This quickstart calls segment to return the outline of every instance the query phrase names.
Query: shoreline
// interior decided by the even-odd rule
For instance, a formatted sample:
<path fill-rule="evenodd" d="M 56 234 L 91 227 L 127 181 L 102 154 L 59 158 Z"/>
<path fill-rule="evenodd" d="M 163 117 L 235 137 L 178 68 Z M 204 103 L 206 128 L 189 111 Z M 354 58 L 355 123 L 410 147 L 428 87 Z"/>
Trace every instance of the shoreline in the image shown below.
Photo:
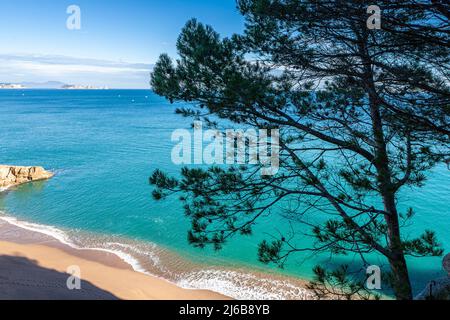
<path fill-rule="evenodd" d="M 110 267 L 127 270 L 145 277 L 150 277 L 168 284 L 182 290 L 208 292 L 213 295 L 206 299 L 216 299 L 259 300 L 273 299 L 280 300 L 301 300 L 310 299 L 310 293 L 305 287 L 306 281 L 289 277 L 263 273 L 253 270 L 223 268 L 218 266 L 198 265 L 183 259 L 171 252 L 161 251 L 155 251 L 155 245 L 148 247 L 136 247 L 135 243 L 121 242 L 125 239 L 112 239 L 119 242 L 106 242 L 111 239 L 98 239 L 102 242 L 84 244 L 80 244 L 79 239 L 73 239 L 63 230 L 53 227 L 18 220 L 14 217 L 8 216 L 3 212 L 0 216 L 0 241 L 29 246 L 40 245 L 52 249 L 59 250 L 75 258 L 87 259 Z M 142 251 L 147 254 L 142 257 L 136 256 L 135 253 Z M 112 248 L 103 246 L 103 244 L 114 244 L 118 246 Z M 125 248 L 136 250 L 126 252 Z"/>
<path fill-rule="evenodd" d="M 80 249 L 78 254 L 69 253 L 72 249 L 65 250 L 52 247 L 45 244 L 22 244 L 0 241 L 0 268 L 3 272 L 0 282 L 0 299 L 30 299 L 34 300 L 45 299 L 67 299 L 136 300 L 228 300 L 229 298 L 221 294 L 206 290 L 194 290 L 184 289 L 162 279 L 134 271 L 113 255 L 106 255 L 100 256 L 100 252 L 83 253 Z M 67 286 L 67 279 L 71 276 L 67 271 L 74 266 L 80 269 L 81 290 L 69 290 Z"/>

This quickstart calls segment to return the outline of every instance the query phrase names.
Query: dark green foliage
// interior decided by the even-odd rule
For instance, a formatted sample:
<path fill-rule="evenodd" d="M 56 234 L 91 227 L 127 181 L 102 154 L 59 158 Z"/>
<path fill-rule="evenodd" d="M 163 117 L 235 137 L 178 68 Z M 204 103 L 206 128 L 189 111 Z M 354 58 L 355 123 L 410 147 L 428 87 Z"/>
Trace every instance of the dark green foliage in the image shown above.
<path fill-rule="evenodd" d="M 360 277 L 358 278 L 354 276 L 355 272 L 350 272 L 348 265 L 343 265 L 334 270 L 329 271 L 319 266 L 314 267 L 315 280 L 309 283 L 308 288 L 313 291 L 318 299 L 327 299 L 350 300 L 354 299 L 367 300 L 380 299 L 379 295 L 365 288 L 365 279 Z M 357 275 L 363 273 L 365 272 L 358 272 Z"/>
<path fill-rule="evenodd" d="M 358 1 L 238 0 L 238 7 L 246 19 L 245 33 L 223 39 L 210 27 L 193 20 L 188 21 L 177 42 L 179 57 L 174 63 L 167 55 L 162 55 L 153 72 L 151 82 L 154 91 L 172 101 L 192 102 L 193 107 L 177 111 L 182 115 L 205 121 L 210 127 L 219 127 L 221 117 L 241 126 L 259 128 L 278 128 L 280 132 L 280 172 L 274 176 L 260 176 L 258 166 L 182 170 L 180 179 L 176 180 L 156 171 L 149 182 L 156 186 L 153 197 L 158 200 L 174 192 L 181 192 L 186 215 L 193 221 L 188 240 L 197 247 L 210 245 L 219 250 L 231 236 L 251 235 L 254 226 L 261 218 L 283 208 L 283 215 L 293 224 L 307 224 L 315 241 L 311 248 L 297 248 L 295 233 L 279 241 L 261 243 L 257 255 L 262 262 L 283 266 L 291 255 L 302 251 L 327 252 L 333 254 L 358 254 L 364 262 L 367 255 L 374 252 L 384 256 L 391 268 L 391 283 L 397 299 L 412 299 L 412 294 L 405 256 L 433 256 L 443 254 L 433 232 L 427 232 L 418 239 L 406 239 L 401 232 L 401 227 L 413 217 L 413 209 L 401 214 L 397 208 L 398 194 L 404 187 L 421 187 L 426 181 L 426 171 L 447 161 L 450 155 L 450 127 L 449 6 L 440 1 L 376 1 L 382 9 L 382 30 L 370 30 L 366 27 L 368 2 Z M 324 271 L 323 278 L 350 286 L 338 274 Z M 321 219 L 311 221 L 305 217 L 319 214 Z M 361 286 L 349 287 L 352 293 Z"/>
<path fill-rule="evenodd" d="M 444 252 L 441 246 L 438 242 L 436 238 L 435 232 L 428 230 L 427 229 L 423 235 L 420 238 L 406 241 L 403 242 L 404 249 L 406 254 L 413 256 L 442 256 Z"/>
<path fill-rule="evenodd" d="M 267 264 L 271 263 L 275 263 L 280 264 L 282 245 L 282 241 L 273 241 L 272 243 L 268 243 L 268 242 L 264 240 L 259 246 L 258 254 L 259 260 L 263 263 Z"/>

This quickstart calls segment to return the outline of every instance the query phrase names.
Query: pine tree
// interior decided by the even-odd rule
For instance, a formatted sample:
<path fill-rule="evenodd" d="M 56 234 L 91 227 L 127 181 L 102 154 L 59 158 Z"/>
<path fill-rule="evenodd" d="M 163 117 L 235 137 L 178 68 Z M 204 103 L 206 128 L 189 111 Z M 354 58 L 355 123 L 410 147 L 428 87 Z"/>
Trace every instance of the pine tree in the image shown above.
<path fill-rule="evenodd" d="M 316 243 L 310 248 L 298 248 L 295 244 L 295 234 L 284 235 L 275 241 L 264 241 L 259 248 L 259 259 L 265 263 L 275 263 L 282 266 L 291 255 L 301 251 L 330 252 L 335 255 L 353 253 L 359 254 L 365 263 L 367 254 L 375 252 L 385 257 L 390 267 L 389 282 L 397 299 L 412 299 L 410 277 L 405 257 L 440 256 L 442 252 L 434 232 L 425 229 L 423 235 L 415 239 L 406 239 L 401 232 L 401 227 L 414 216 L 414 209 L 398 212 L 398 194 L 405 187 L 421 187 L 426 181 L 426 171 L 449 160 L 450 75 L 449 62 L 450 6 L 444 1 L 407 0 L 403 1 L 376 1 L 381 10 L 381 29 L 368 28 L 368 1 L 238 0 L 238 8 L 246 20 L 244 33 L 223 39 L 212 28 L 194 20 L 189 21 L 182 31 L 177 43 L 179 58 L 175 63 L 164 53 L 156 64 L 151 81 L 153 90 L 171 101 L 192 102 L 193 108 L 178 110 L 182 114 L 206 120 L 212 125 L 218 125 L 211 117 L 230 120 L 238 125 L 259 128 L 276 128 L 280 130 L 280 172 L 273 176 L 259 176 L 255 166 L 223 168 L 214 166 L 206 170 L 184 168 L 180 179 L 171 178 L 158 170 L 149 180 L 155 186 L 154 197 L 159 199 L 176 192 L 182 192 L 186 215 L 193 221 L 188 238 L 191 244 L 200 247 L 212 245 L 219 250 L 229 238 L 239 234 L 249 236 L 260 217 L 287 200 L 299 204 L 286 209 L 285 217 L 295 225 L 307 222 Z M 318 279 L 312 286 L 323 289 L 333 275 L 343 280 L 342 272 L 327 274 L 326 270 L 315 268 Z M 327 222 L 313 224 L 303 217 L 308 214 L 321 215 Z M 350 289 L 363 287 L 348 285 Z"/>

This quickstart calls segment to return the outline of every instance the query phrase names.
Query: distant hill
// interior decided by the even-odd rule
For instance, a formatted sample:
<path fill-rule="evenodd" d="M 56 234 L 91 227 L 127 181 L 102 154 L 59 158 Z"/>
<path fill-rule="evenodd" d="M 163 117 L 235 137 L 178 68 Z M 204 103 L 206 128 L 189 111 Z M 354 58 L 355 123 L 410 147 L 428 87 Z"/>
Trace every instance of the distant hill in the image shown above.
<path fill-rule="evenodd" d="M 60 89 L 67 85 L 65 83 L 57 81 L 48 81 L 46 82 L 41 83 L 33 82 L 24 82 L 18 83 L 26 88 L 35 89 Z"/>

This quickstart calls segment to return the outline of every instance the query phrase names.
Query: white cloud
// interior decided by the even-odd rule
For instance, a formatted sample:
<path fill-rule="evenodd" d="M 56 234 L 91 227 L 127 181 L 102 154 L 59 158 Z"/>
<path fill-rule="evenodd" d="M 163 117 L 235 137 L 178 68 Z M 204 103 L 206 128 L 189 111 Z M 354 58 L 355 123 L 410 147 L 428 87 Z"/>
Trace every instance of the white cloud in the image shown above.
<path fill-rule="evenodd" d="M 0 82 L 49 81 L 49 80 L 77 84 L 105 85 L 110 87 L 133 88 L 148 88 L 149 74 L 152 68 L 150 64 L 119 62 L 104 60 L 78 58 L 63 56 L 39 55 L 22 55 L 0 54 Z"/>

